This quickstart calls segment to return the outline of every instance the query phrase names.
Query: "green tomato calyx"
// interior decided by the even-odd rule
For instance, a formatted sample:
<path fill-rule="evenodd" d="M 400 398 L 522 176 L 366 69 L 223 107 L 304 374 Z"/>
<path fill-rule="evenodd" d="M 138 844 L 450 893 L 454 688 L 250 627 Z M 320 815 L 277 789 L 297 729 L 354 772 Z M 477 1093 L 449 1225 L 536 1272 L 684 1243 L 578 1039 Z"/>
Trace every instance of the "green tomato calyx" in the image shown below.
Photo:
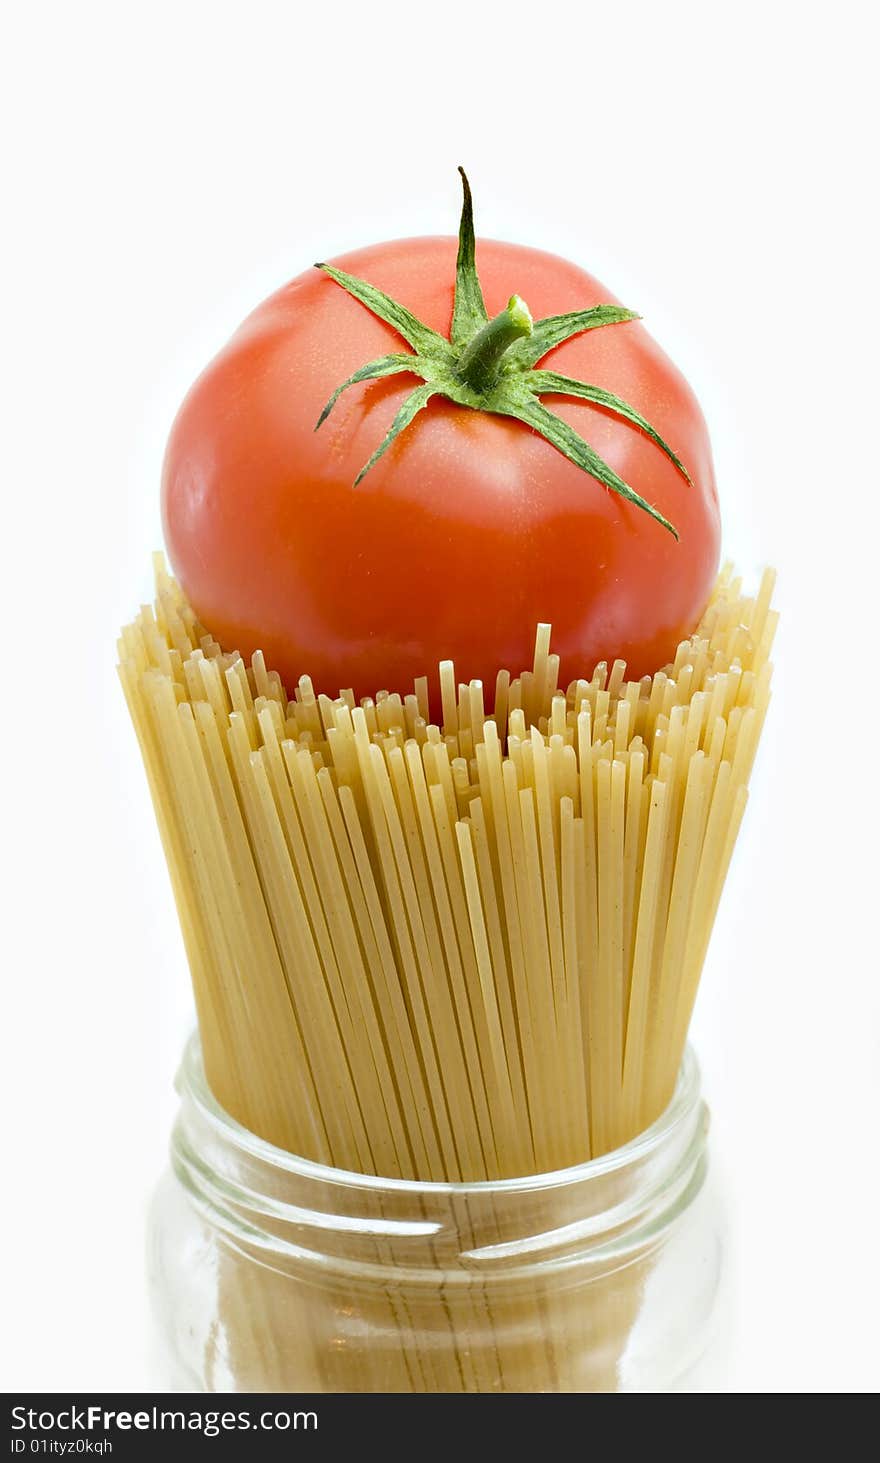
<path fill-rule="evenodd" d="M 689 483 L 691 479 L 680 459 L 644 417 L 621 398 L 602 388 L 535 367 L 549 351 L 571 337 L 599 327 L 625 323 L 640 318 L 631 311 L 610 303 L 534 321 L 524 300 L 515 293 L 501 312 L 489 320 L 476 268 L 472 200 L 467 177 L 460 167 L 464 196 L 460 226 L 452 323 L 448 339 L 419 321 L 407 308 L 372 285 L 326 263 L 315 265 L 378 317 L 397 331 L 412 351 L 389 354 L 367 363 L 337 387 L 321 413 L 315 430 L 323 424 L 342 392 L 354 385 L 408 372 L 422 381 L 403 402 L 386 435 L 355 479 L 355 486 L 436 394 L 467 408 L 512 417 L 536 431 L 558 451 L 601 484 L 638 506 L 678 539 L 675 527 L 615 472 L 576 431 L 542 404 L 543 395 L 560 395 L 593 402 L 645 433 Z"/>

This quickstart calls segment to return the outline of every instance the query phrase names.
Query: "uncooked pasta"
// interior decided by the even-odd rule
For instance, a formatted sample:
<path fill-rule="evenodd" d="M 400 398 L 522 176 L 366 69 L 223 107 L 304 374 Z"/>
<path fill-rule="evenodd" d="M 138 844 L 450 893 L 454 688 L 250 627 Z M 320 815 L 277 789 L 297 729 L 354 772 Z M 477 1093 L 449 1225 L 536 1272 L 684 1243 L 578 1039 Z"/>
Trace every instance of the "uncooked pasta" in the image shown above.
<path fill-rule="evenodd" d="M 440 665 L 433 723 L 429 680 L 356 703 L 352 693 L 317 694 L 307 675 L 289 692 L 258 651 L 249 664 L 211 639 L 158 559 L 155 606 L 144 608 L 120 639 L 120 672 L 148 774 L 192 974 L 207 1080 L 220 1105 L 244 1126 L 281 1148 L 346 1170 L 427 1181 L 495 1179 L 562 1169 L 613 1149 L 650 1125 L 671 1098 L 719 899 L 747 799 L 748 782 L 770 694 L 773 575 L 749 598 L 729 567 L 722 572 L 697 630 L 655 676 L 628 682 L 622 661 L 585 668 L 584 677 L 561 689 L 549 625 L 538 626 L 533 667 L 513 677 L 502 668 L 493 687 L 457 683 L 452 663 Z"/>

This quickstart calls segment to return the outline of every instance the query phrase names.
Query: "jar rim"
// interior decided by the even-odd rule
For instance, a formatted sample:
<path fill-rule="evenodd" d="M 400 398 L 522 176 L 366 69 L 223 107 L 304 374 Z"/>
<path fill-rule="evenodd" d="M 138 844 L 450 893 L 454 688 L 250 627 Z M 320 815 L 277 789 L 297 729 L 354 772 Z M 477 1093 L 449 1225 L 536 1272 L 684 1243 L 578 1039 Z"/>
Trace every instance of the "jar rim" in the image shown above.
<path fill-rule="evenodd" d="M 607 1153 L 570 1167 L 498 1180 L 448 1181 L 403 1179 L 346 1170 L 293 1154 L 258 1136 L 231 1116 L 217 1101 L 207 1083 L 198 1031 L 194 1030 L 186 1044 L 176 1082 L 180 1095 L 193 1101 L 202 1118 L 245 1154 L 273 1167 L 310 1180 L 397 1194 L 480 1196 L 539 1191 L 596 1179 L 645 1159 L 666 1143 L 672 1133 L 689 1117 L 700 1097 L 700 1066 L 691 1044 L 686 1045 L 676 1087 L 669 1104 L 654 1122 L 628 1142 Z"/>

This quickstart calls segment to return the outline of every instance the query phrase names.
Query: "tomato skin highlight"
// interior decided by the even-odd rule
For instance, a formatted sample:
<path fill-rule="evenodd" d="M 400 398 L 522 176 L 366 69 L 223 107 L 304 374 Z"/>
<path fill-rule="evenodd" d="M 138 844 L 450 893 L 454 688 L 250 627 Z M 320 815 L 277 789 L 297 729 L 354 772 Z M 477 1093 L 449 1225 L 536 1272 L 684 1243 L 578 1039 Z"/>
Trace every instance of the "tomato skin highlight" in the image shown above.
<path fill-rule="evenodd" d="M 591 403 L 547 396 L 544 404 L 574 427 L 629 484 L 677 526 L 679 542 L 639 508 L 597 483 L 525 425 L 434 398 L 355 489 L 353 480 L 386 433 L 401 402 L 418 383 L 408 373 L 345 391 L 319 432 L 314 425 L 333 389 L 368 360 L 407 348 L 396 333 L 315 268 L 278 290 L 252 313 L 191 388 L 172 427 L 163 469 L 163 525 L 172 567 L 198 616 L 226 649 L 261 650 L 291 691 L 304 672 L 328 695 L 350 686 L 359 698 L 381 689 L 408 692 L 415 677 L 434 673 L 438 660 L 452 658 L 458 680 L 482 679 L 490 695 L 499 667 L 515 673 L 531 663 L 536 623 L 550 621 L 563 684 L 621 656 L 635 678 L 664 665 L 700 619 L 719 563 L 720 523 L 709 437 L 698 403 L 686 381 L 638 322 L 608 326 L 568 340 L 546 355 L 539 366 L 604 387 L 638 408 L 683 460 L 693 480 L 689 485 L 645 434 Z M 538 318 L 616 300 L 597 280 L 566 260 L 521 246 L 478 240 L 477 264 L 489 315 L 501 310 L 515 290 Z M 452 311 L 456 240 L 420 238 L 373 245 L 332 261 L 403 302 L 424 323 L 447 335 Z"/>

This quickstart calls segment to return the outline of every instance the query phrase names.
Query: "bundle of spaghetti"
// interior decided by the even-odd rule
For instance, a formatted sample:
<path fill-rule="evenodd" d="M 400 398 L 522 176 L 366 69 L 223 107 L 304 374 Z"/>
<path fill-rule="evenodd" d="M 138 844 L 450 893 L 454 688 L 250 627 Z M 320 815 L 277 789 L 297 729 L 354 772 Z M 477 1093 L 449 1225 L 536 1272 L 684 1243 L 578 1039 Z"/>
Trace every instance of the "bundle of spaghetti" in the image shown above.
<path fill-rule="evenodd" d="M 548 625 L 538 627 L 533 667 L 515 678 L 499 671 L 489 709 L 482 683 L 457 684 L 451 662 L 440 666 L 441 725 L 432 724 L 427 679 L 404 695 L 382 691 L 357 705 L 352 692 L 318 696 L 305 674 L 291 697 L 258 651 L 249 664 L 213 642 L 158 559 L 155 599 L 120 636 L 120 672 L 151 785 L 193 979 L 206 1073 L 217 1100 L 239 1122 L 281 1148 L 348 1170 L 429 1181 L 496 1179 L 558 1169 L 606 1152 L 646 1128 L 672 1095 L 715 914 L 746 803 L 749 777 L 770 695 L 773 574 L 768 570 L 752 598 L 725 567 L 697 630 L 655 676 L 628 682 L 622 660 L 560 690 Z"/>

